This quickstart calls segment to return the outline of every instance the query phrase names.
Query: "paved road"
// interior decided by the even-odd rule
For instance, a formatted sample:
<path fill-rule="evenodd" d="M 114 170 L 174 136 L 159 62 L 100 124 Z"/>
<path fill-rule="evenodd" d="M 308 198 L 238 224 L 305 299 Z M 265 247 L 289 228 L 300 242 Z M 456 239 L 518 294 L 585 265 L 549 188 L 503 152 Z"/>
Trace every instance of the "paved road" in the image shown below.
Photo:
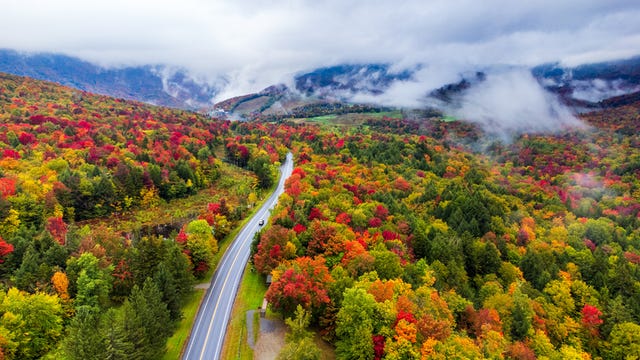
<path fill-rule="evenodd" d="M 273 194 L 256 213 L 252 219 L 245 225 L 226 252 L 219 264 L 198 314 L 191 334 L 187 348 L 183 356 L 184 360 L 198 359 L 199 360 L 219 360 L 228 323 L 243 271 L 250 255 L 250 245 L 255 233 L 261 229 L 259 223 L 260 219 L 268 220 L 269 210 L 274 207 L 279 197 L 284 191 L 284 182 L 291 175 L 293 168 L 293 160 L 290 152 L 280 169 L 281 175 L 279 183 Z"/>

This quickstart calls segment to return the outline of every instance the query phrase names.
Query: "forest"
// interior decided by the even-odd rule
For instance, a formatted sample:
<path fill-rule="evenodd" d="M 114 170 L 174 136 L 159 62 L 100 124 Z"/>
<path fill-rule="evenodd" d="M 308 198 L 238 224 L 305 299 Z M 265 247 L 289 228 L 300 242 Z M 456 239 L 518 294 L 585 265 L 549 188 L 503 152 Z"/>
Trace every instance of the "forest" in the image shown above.
<path fill-rule="evenodd" d="M 273 282 L 265 295 L 273 308 L 287 318 L 293 334 L 280 357 L 284 359 L 318 358 L 317 348 L 309 358 L 295 350 L 314 348 L 305 332 L 309 324 L 335 346 L 337 359 L 504 359 L 626 359 L 640 357 L 640 229 L 640 140 L 639 103 L 582 115 L 587 127 L 556 134 L 520 135 L 507 144 L 489 138 L 470 123 L 429 120 L 367 119 L 360 128 L 334 129 L 303 127 L 292 143 L 298 164 L 273 215 L 273 223 L 254 243 L 253 265 L 261 274 L 273 274 Z"/>
<path fill-rule="evenodd" d="M 0 74 L 0 359 L 157 359 L 162 357 L 166 340 L 181 317 L 181 307 L 195 280 L 203 279 L 210 271 L 220 243 L 247 214 L 263 190 L 270 188 L 277 175 L 274 164 L 286 156 L 287 146 L 258 128 L 249 133 L 234 129 L 239 125 L 188 112 L 163 108 L 90 94 L 44 82 Z M 174 231 L 157 232 L 158 227 Z"/>
<path fill-rule="evenodd" d="M 294 154 L 296 167 L 268 224 L 253 243 L 251 263 L 258 273 L 274 277 L 266 295 L 272 310 L 280 314 L 291 328 L 281 359 L 319 359 L 319 351 L 309 335 L 317 331 L 334 347 L 337 359 L 599 359 L 623 359 L 640 355 L 640 102 L 581 115 L 586 127 L 555 134 L 519 134 L 509 142 L 492 139 L 470 123 L 423 117 L 409 120 L 359 114 L 360 122 L 352 126 L 316 125 L 282 118 L 272 122 L 230 122 L 197 114 L 95 95 L 26 78 L 0 74 L 0 359 L 162 359 L 166 341 L 182 315 L 181 306 L 195 281 L 209 274 L 221 241 L 239 225 L 261 193 L 274 185 L 277 166 L 289 150 Z M 209 200 L 165 218 L 153 212 L 203 195 Z M 162 235 L 145 229 L 168 222 L 174 230 Z"/>

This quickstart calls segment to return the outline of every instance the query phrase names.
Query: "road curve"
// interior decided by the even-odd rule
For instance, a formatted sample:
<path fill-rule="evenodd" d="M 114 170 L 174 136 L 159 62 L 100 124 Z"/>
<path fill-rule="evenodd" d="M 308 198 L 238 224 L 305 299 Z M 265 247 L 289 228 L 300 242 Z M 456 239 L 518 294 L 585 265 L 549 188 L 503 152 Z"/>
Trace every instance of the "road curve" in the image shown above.
<path fill-rule="evenodd" d="M 215 360 L 220 359 L 223 343 L 232 308 L 244 269 L 250 254 L 250 246 L 255 233 L 261 229 L 259 223 L 260 219 L 268 219 L 270 210 L 275 206 L 279 197 L 284 191 L 284 183 L 291 174 L 293 169 L 292 153 L 288 153 L 285 160 L 280 169 L 281 174 L 279 182 L 274 192 L 242 229 L 224 255 L 217 268 L 196 318 L 187 347 L 183 355 L 182 360 Z"/>

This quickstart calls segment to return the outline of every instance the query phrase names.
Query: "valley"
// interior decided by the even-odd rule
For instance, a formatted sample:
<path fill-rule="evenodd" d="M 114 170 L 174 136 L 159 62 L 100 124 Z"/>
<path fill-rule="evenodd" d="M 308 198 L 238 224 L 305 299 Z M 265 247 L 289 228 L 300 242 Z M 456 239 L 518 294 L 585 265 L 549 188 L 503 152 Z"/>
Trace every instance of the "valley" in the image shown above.
<path fill-rule="evenodd" d="M 122 350 L 148 360 L 164 356 L 166 343 L 182 318 L 184 306 L 205 293 L 193 289 L 193 283 L 207 283 L 238 228 L 275 184 L 278 168 L 290 151 L 296 164 L 275 207 L 251 244 L 250 269 L 264 282 L 269 274 L 273 281 L 264 294 L 269 303 L 269 316 L 285 320 L 294 336 L 288 336 L 281 354 L 320 354 L 313 337 L 322 335 L 337 358 L 446 358 L 456 354 L 468 358 L 600 357 L 613 359 L 633 350 L 637 339 L 627 337 L 638 332 L 640 271 L 639 122 L 640 104 L 631 98 L 578 116 L 581 125 L 554 132 L 513 133 L 507 142 L 477 124 L 428 110 L 412 110 L 343 103 L 306 105 L 283 117 L 256 116 L 252 121 L 235 121 L 112 98 L 13 75 L 0 76 L 0 247 L 2 291 L 0 297 L 0 346 L 5 359 L 80 358 L 80 354 L 124 356 Z M 232 346 L 243 354 L 252 354 L 244 340 Z M 170 341 L 174 357 L 181 346 Z M 218 335 L 223 324 L 208 327 Z M 28 307 L 36 302 L 45 312 Z M 45 328 L 34 325 L 46 320 Z"/>

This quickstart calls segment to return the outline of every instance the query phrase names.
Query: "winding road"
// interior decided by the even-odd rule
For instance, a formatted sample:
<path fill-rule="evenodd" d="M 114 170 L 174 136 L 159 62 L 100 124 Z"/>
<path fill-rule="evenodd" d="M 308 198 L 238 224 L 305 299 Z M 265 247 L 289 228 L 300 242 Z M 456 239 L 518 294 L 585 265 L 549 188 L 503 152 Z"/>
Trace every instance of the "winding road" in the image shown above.
<path fill-rule="evenodd" d="M 220 358 L 227 326 L 233 305 L 244 269 L 250 254 L 250 246 L 255 233 L 259 231 L 262 227 L 259 223 L 261 219 L 268 219 L 270 210 L 275 206 L 279 197 L 284 191 L 284 183 L 291 174 L 293 169 L 292 153 L 288 153 L 285 161 L 280 168 L 281 176 L 275 191 L 242 229 L 237 236 L 222 258 L 213 277 L 197 316 L 191 332 L 190 338 L 182 359 L 187 360 L 197 359 L 216 360 Z"/>

